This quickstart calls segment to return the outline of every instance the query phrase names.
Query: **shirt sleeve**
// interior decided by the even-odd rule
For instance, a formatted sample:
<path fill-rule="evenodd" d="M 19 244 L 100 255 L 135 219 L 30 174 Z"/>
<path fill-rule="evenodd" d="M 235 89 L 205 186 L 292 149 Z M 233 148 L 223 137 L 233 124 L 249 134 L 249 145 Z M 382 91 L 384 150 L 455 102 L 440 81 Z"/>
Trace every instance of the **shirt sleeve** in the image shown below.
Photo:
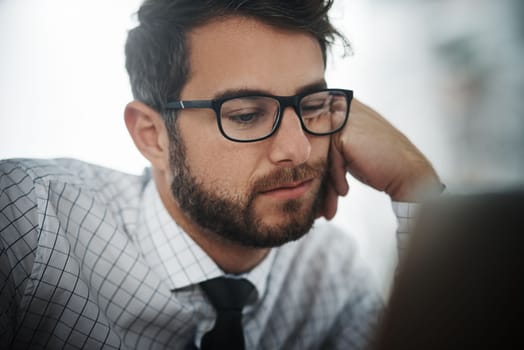
<path fill-rule="evenodd" d="M 34 194 L 34 181 L 16 161 L 2 161 L 0 165 L 0 348 L 6 349 L 10 346 L 16 327 L 20 304 L 31 273 L 37 244 L 38 228 L 38 220 L 36 198 Z"/>
<path fill-rule="evenodd" d="M 400 257 L 407 246 L 413 229 L 416 218 L 420 209 L 421 204 L 413 202 L 397 202 L 393 201 L 392 204 L 393 211 L 397 219 L 398 226 L 396 231 L 397 245 L 399 255 Z"/>
<path fill-rule="evenodd" d="M 373 341 L 384 306 L 384 301 L 381 297 L 371 285 L 370 280 L 362 277 L 357 284 L 360 287 L 354 291 L 356 296 L 351 303 L 348 303 L 346 311 L 342 313 L 340 317 L 333 328 L 333 333 L 328 337 L 328 341 L 322 346 L 322 349 L 366 349 L 373 348 Z M 409 241 L 419 211 L 422 204 L 413 202 L 402 202 L 392 201 L 392 208 L 398 223 L 396 233 L 398 253 L 401 256 Z"/>
<path fill-rule="evenodd" d="M 351 293 L 352 298 L 348 301 L 343 310 L 333 325 L 331 333 L 327 336 L 326 341 L 322 344 L 321 349 L 338 350 L 363 350 L 370 349 L 377 329 L 380 316 L 384 307 L 384 301 L 382 296 L 378 291 L 367 269 L 362 269 L 357 273 L 349 284 L 353 286 Z"/>

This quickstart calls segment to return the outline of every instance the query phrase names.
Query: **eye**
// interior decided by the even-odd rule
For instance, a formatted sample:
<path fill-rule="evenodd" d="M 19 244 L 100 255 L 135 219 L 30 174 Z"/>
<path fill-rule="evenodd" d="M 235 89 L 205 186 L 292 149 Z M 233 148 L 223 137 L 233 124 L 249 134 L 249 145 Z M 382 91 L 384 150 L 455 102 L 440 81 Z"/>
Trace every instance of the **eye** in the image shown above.
<path fill-rule="evenodd" d="M 251 108 L 239 110 L 231 111 L 226 114 L 222 114 L 222 127 L 226 130 L 247 131 L 264 130 L 269 129 L 270 131 L 273 124 L 273 119 L 269 113 L 262 109 Z"/>
<path fill-rule="evenodd" d="M 310 103 L 306 105 L 302 105 L 301 108 L 303 112 L 317 111 L 318 110 L 323 108 L 324 107 L 324 103 L 323 102 L 321 103 L 314 104 Z"/>
<path fill-rule="evenodd" d="M 315 98 L 313 99 L 309 99 L 303 102 L 300 107 L 302 116 L 305 119 L 315 118 L 321 115 L 327 111 L 326 98 Z"/>
<path fill-rule="evenodd" d="M 227 116 L 227 119 L 232 122 L 240 124 L 250 124 L 255 123 L 259 118 L 260 120 L 260 113 L 254 112 L 250 112 L 252 113 L 232 114 Z"/>

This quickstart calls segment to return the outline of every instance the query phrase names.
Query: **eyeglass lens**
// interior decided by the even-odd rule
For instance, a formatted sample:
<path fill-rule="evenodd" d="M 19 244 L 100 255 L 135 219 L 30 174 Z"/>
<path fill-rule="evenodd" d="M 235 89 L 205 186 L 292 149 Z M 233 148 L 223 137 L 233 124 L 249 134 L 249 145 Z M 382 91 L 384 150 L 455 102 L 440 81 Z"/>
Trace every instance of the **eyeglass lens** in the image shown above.
<path fill-rule="evenodd" d="M 280 107 L 279 101 L 271 97 L 253 96 L 230 99 L 224 102 L 221 107 L 220 119 L 223 132 L 229 137 L 238 140 L 252 140 L 265 137 L 273 132 L 276 125 Z M 348 102 L 345 94 L 340 91 L 332 90 L 313 93 L 305 96 L 300 100 L 299 111 L 304 127 L 310 132 L 318 134 L 327 134 L 340 128 L 345 121 L 348 110 Z"/>

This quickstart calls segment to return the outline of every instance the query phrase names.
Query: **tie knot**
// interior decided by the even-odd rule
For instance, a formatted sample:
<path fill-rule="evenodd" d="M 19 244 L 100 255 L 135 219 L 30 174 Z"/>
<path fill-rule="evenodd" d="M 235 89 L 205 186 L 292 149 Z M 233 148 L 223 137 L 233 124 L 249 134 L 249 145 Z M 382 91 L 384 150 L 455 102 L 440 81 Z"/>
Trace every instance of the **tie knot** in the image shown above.
<path fill-rule="evenodd" d="M 223 277 L 219 277 L 200 283 L 201 287 L 216 310 L 221 311 L 232 310 L 241 311 L 247 302 L 251 294 L 254 290 L 254 286 L 246 279 L 236 279 Z"/>

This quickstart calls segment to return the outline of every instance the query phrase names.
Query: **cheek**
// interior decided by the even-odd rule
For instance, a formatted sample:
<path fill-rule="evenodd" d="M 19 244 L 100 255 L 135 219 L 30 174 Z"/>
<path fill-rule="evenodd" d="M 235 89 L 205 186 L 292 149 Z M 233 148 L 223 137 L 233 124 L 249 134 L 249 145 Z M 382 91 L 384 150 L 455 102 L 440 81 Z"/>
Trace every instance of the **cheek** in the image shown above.
<path fill-rule="evenodd" d="M 216 130 L 211 129 L 208 133 L 203 128 L 199 128 L 199 132 L 195 132 L 190 135 L 184 136 L 184 142 L 186 146 L 186 161 L 193 176 L 208 189 L 240 192 L 245 190 L 249 183 L 249 179 L 255 171 L 258 157 L 249 146 L 240 144 L 233 143 L 227 140 Z"/>
<path fill-rule="evenodd" d="M 242 193 L 247 190 L 250 178 L 256 168 L 255 164 L 250 161 L 253 159 L 245 155 L 238 154 L 238 152 L 229 152 L 225 150 L 219 150 L 217 152 L 215 147 L 211 147 L 206 154 L 195 155 L 194 164 L 197 178 L 210 189 L 232 193 Z"/>
<path fill-rule="evenodd" d="M 177 121 L 177 129 L 185 148 L 185 154 L 186 162 L 191 172 L 191 174 L 201 181 L 213 173 L 223 172 L 219 155 L 221 146 L 216 123 L 212 117 L 202 113 L 200 114 L 188 112 L 184 112 Z"/>
<path fill-rule="evenodd" d="M 312 137 L 310 138 L 311 148 L 311 160 L 316 161 L 322 159 L 327 159 L 328 157 L 329 150 L 331 141 L 331 138 L 326 136 L 322 136 L 320 137 Z"/>

